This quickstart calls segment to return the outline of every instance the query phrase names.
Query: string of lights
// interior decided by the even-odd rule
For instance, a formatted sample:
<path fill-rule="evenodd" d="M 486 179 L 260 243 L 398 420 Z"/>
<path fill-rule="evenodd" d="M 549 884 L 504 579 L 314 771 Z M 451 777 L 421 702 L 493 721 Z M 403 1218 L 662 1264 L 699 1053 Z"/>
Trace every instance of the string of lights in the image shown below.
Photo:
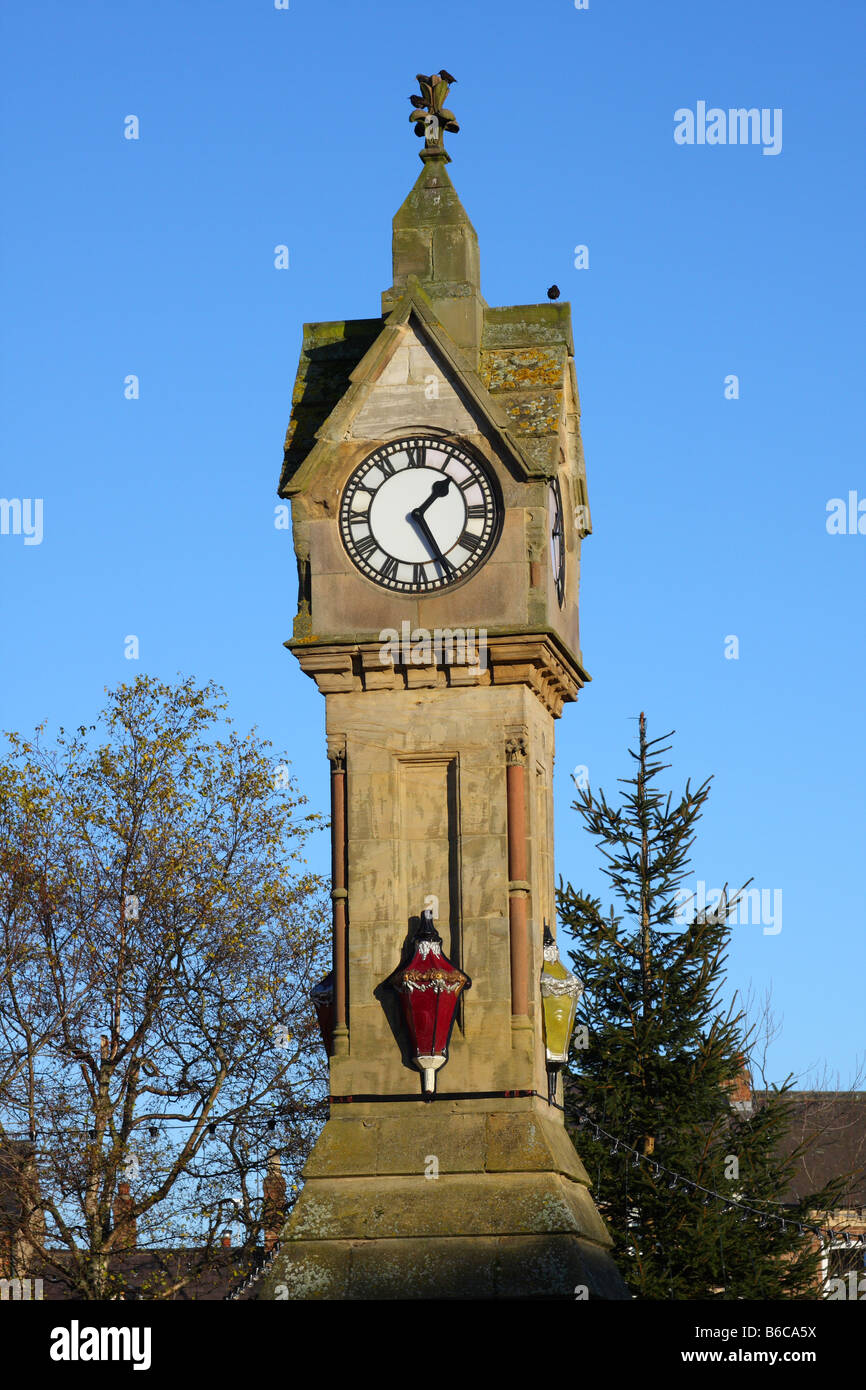
<path fill-rule="evenodd" d="M 712 1200 L 720 1202 L 727 1211 L 736 1213 L 741 1221 L 750 1215 L 757 1218 L 759 1227 L 766 1228 L 775 1223 L 783 1229 L 795 1229 L 801 1235 L 809 1232 L 818 1238 L 823 1249 L 834 1243 L 841 1243 L 847 1248 L 866 1248 L 866 1233 L 855 1235 L 846 1230 L 819 1227 L 782 1216 L 754 1206 L 743 1200 L 720 1193 L 680 1174 L 660 1163 L 652 1156 L 640 1152 L 603 1128 L 588 1113 L 577 1110 L 577 1123 L 580 1128 L 588 1129 L 596 1142 L 603 1140 L 611 1145 L 609 1152 L 613 1156 L 619 1154 L 630 1157 L 633 1168 L 645 1163 L 655 1178 L 664 1180 L 671 1191 L 679 1188 L 699 1194 L 703 1205 L 708 1206 Z"/>
<path fill-rule="evenodd" d="M 690 1179 L 661 1163 L 653 1156 L 644 1154 L 608 1131 L 584 1111 L 577 1111 L 577 1126 L 590 1130 L 595 1141 L 603 1140 L 610 1145 L 610 1154 L 630 1157 L 633 1168 L 645 1164 L 656 1179 L 664 1180 L 672 1191 L 678 1188 L 698 1194 L 706 1207 L 713 1201 L 721 1203 L 725 1210 L 736 1213 L 741 1220 L 751 1216 L 756 1218 L 760 1227 L 767 1228 L 774 1223 L 782 1229 L 794 1229 L 801 1235 L 810 1232 L 827 1248 L 834 1243 L 866 1250 L 866 1233 L 854 1234 L 844 1229 L 823 1228 L 768 1211 L 738 1197 L 734 1198 Z M 278 1119 L 303 1114 L 318 1115 L 328 1106 L 328 1099 L 270 1112 L 264 1123 L 267 1133 L 276 1132 Z M 192 1119 L 185 1121 L 158 1121 L 147 1127 L 149 1138 L 155 1142 L 165 1130 L 187 1129 L 197 1121 Z M 38 1131 L 18 1132 L 3 1129 L 2 1138 L 39 1143 Z M 217 1137 L 219 1125 L 235 1124 L 235 1117 L 221 1116 L 209 1121 L 206 1128 L 208 1137 Z M 250 1279 L 258 1279 L 265 1270 L 263 1265 Z M 262 1163 L 248 1164 L 250 1169 L 266 1166 Z M 95 1132 L 81 1130 L 92 1140 Z"/>
<path fill-rule="evenodd" d="M 273 1249 L 257 1268 L 253 1270 L 239 1286 L 225 1295 L 223 1301 L 233 1301 L 238 1299 L 251 1287 L 256 1283 L 269 1271 L 281 1250 L 281 1245 L 278 1241 Z"/>

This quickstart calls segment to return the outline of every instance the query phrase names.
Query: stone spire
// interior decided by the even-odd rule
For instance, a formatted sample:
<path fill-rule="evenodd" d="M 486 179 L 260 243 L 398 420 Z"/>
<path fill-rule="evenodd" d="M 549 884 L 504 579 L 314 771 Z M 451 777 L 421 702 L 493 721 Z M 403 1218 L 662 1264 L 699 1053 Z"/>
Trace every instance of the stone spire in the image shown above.
<path fill-rule="evenodd" d="M 393 284 L 382 296 L 382 313 L 390 313 L 407 294 L 419 288 L 454 342 L 467 353 L 473 365 L 477 366 L 485 304 L 480 291 L 480 261 L 477 235 L 445 168 L 450 161 L 437 126 L 436 138 L 428 139 L 420 153 L 424 165 L 416 183 L 394 217 L 392 242 Z M 442 129 L 454 128 L 443 121 Z M 422 133 L 419 120 L 415 127 Z"/>

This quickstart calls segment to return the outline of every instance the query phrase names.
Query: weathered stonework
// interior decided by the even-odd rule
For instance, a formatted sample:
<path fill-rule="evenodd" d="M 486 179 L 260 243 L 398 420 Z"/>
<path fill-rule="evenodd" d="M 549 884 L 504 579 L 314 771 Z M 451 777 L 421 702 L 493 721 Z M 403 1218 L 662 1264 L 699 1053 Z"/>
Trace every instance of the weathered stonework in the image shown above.
<path fill-rule="evenodd" d="M 491 309 L 481 297 L 478 241 L 441 160 L 427 150 L 422 174 L 394 219 L 394 277 L 379 320 L 306 325 L 279 492 L 291 499 L 300 596 L 290 649 L 324 696 L 335 812 L 334 986 L 342 1001 L 330 1062 L 331 1114 L 305 1169 L 305 1183 L 260 1296 L 277 1299 L 572 1298 L 581 1284 L 592 1298 L 629 1296 L 608 1254 L 609 1239 L 591 1197 L 587 1175 L 564 1129 L 561 1110 L 549 1104 L 540 989 L 543 922 L 555 922 L 552 789 L 555 721 L 587 680 L 578 643 L 579 542 L 589 529 L 569 307 L 563 303 Z M 417 435 L 453 441 L 482 459 L 501 502 L 502 526 L 489 557 L 460 585 L 416 596 L 391 592 L 360 575 L 343 548 L 337 521 L 343 488 L 357 464 L 388 440 Z M 395 993 L 388 984 L 429 902 L 449 960 L 472 980 L 461 998 L 435 1101 L 425 1103 Z M 388 655 L 382 633 L 407 629 L 485 631 L 483 661 Z M 560 606 L 550 557 L 548 493 L 555 477 L 563 499 L 567 590 Z"/>
<path fill-rule="evenodd" d="M 624 1287 L 605 1253 L 609 1240 L 588 1191 L 588 1178 L 574 1150 L 545 1102 L 515 1099 L 507 1113 L 494 1109 L 495 1102 L 442 1101 L 434 1105 L 336 1106 L 307 1167 L 304 1194 L 284 1235 L 281 1253 L 268 1275 L 262 1297 L 317 1299 L 520 1297 L 574 1299 L 577 1286 L 585 1285 L 588 1297 L 624 1297 Z"/>

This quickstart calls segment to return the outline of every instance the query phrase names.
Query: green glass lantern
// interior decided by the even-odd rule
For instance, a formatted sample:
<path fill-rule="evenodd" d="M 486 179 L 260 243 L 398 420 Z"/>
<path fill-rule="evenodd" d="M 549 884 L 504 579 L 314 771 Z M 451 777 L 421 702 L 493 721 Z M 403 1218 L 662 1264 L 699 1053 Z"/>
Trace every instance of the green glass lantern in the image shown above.
<path fill-rule="evenodd" d="M 548 1080 L 548 1101 L 554 1104 L 559 1072 L 567 1060 L 578 1002 L 584 990 L 583 982 L 562 964 L 556 944 L 546 921 L 544 925 L 543 952 L 544 961 L 540 985 L 542 998 Z"/>

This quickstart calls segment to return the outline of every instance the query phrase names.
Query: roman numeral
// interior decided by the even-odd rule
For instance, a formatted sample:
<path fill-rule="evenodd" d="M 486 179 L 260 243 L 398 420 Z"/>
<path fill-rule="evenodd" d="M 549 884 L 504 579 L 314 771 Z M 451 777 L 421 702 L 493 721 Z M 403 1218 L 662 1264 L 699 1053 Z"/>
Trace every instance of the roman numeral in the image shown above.
<path fill-rule="evenodd" d="M 426 446 L 422 444 L 416 445 L 407 445 L 406 450 L 409 467 L 426 467 Z"/>
<path fill-rule="evenodd" d="M 417 563 L 413 565 L 413 585 L 418 586 L 424 584 L 426 585 L 427 579 L 424 566 Z"/>
<path fill-rule="evenodd" d="M 478 519 L 482 520 L 486 519 L 487 513 L 486 507 L 482 504 L 474 504 L 467 507 L 467 517 L 470 519 Z"/>
<path fill-rule="evenodd" d="M 457 543 L 472 553 L 481 546 L 482 542 L 481 537 L 476 536 L 465 530 L 464 529 Z"/>
<path fill-rule="evenodd" d="M 357 551 L 360 556 L 365 559 L 374 551 L 378 548 L 378 543 L 372 535 L 368 533 L 364 538 L 355 542 Z"/>
<path fill-rule="evenodd" d="M 385 478 L 395 475 L 395 470 L 394 466 L 389 457 L 383 457 L 377 460 L 377 465 Z"/>
<path fill-rule="evenodd" d="M 396 576 L 398 565 L 398 561 L 392 557 L 388 556 L 385 560 L 379 571 L 380 577 L 388 580 L 392 579 Z"/>

